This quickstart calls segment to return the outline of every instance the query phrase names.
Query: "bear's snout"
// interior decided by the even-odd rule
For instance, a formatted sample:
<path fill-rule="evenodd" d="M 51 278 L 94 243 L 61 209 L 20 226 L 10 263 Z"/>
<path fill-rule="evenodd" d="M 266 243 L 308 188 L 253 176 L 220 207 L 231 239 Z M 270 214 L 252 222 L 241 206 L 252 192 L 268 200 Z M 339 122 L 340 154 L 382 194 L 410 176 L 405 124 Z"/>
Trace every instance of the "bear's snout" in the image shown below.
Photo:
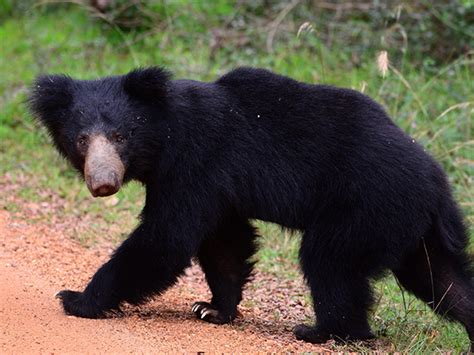
<path fill-rule="evenodd" d="M 100 173 L 96 175 L 86 177 L 86 181 L 89 189 L 91 193 L 94 197 L 102 197 L 111 195 L 115 193 L 120 189 L 121 185 L 117 176 L 115 172 L 107 172 L 105 173 Z"/>
<path fill-rule="evenodd" d="M 102 197 L 111 195 L 117 192 L 121 187 L 125 170 L 124 165 L 115 149 L 114 145 L 103 135 L 98 135 L 91 138 L 85 161 L 84 174 L 87 186 L 89 190 L 94 197 Z"/>

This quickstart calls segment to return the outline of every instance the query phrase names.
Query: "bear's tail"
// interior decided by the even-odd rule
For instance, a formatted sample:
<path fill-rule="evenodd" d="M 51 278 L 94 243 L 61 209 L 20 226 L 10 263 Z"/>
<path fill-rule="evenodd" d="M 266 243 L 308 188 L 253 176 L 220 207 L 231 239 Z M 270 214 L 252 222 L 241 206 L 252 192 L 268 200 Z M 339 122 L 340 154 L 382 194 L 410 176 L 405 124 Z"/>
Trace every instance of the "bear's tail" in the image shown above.
<path fill-rule="evenodd" d="M 450 198 L 449 201 L 445 201 L 442 205 L 437 214 L 433 219 L 433 235 L 443 246 L 446 252 L 454 256 L 462 256 L 467 258 L 466 249 L 469 241 L 467 229 L 463 222 L 462 215 L 455 203 Z"/>

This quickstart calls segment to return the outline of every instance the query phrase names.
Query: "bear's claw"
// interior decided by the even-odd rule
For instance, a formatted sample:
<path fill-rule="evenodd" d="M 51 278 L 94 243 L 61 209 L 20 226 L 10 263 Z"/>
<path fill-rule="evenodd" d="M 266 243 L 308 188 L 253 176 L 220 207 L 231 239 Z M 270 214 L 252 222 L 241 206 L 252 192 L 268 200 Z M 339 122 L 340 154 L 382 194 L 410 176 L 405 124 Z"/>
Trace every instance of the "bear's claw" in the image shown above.
<path fill-rule="evenodd" d="M 230 317 L 226 317 L 219 312 L 214 306 L 209 303 L 205 302 L 197 302 L 193 304 L 191 311 L 195 314 L 197 318 L 202 320 L 208 322 L 216 324 L 223 324 L 228 323 L 233 319 Z"/>

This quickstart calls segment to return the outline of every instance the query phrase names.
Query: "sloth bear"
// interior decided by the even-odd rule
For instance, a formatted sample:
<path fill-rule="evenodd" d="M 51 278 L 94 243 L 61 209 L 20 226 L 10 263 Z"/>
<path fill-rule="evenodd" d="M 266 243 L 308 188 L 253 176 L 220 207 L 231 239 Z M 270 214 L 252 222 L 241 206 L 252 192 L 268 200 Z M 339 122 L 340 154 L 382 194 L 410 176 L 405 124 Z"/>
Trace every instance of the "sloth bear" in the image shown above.
<path fill-rule="evenodd" d="M 460 211 L 453 199 L 447 179 L 439 165 L 411 138 L 398 128 L 379 105 L 359 92 L 328 86 L 302 83 L 263 69 L 238 68 L 210 83 L 188 80 L 172 80 L 169 73 L 160 67 L 136 69 L 125 75 L 92 80 L 76 80 L 64 75 L 40 76 L 33 86 L 29 102 L 32 113 L 48 130 L 58 151 L 81 173 L 93 197 L 115 194 L 125 182 L 135 179 L 146 186 L 146 199 L 139 225 L 96 273 L 83 292 L 65 290 L 58 293 L 66 314 L 97 319 L 119 310 L 122 302 L 139 304 L 171 287 L 195 257 L 201 265 L 212 293 L 211 302 L 196 302 L 191 309 L 199 319 L 218 324 L 231 322 L 236 316 L 244 285 L 251 276 L 258 234 L 249 220 L 259 218 L 303 233 L 299 255 L 302 270 L 310 288 L 317 322 L 315 326 L 299 325 L 294 330 L 297 339 L 319 344 L 331 338 L 345 341 L 370 339 L 374 336 L 368 324 L 368 312 L 373 302 L 370 282 L 390 269 L 406 289 L 428 304 L 438 313 L 463 324 L 472 343 L 474 339 L 474 286 L 469 258 L 466 251 L 468 237 Z"/>

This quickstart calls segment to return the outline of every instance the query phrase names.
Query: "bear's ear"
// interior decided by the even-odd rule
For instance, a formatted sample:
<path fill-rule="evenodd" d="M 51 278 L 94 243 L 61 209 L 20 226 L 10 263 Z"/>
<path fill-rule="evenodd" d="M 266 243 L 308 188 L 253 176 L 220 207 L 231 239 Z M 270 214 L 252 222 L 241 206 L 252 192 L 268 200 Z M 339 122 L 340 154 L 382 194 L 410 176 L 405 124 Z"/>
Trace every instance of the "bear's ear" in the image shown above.
<path fill-rule="evenodd" d="M 35 81 L 32 86 L 28 100 L 29 108 L 33 115 L 48 128 L 50 129 L 54 126 L 56 122 L 60 122 L 61 117 L 71 104 L 73 99 L 72 88 L 73 81 L 70 77 L 63 75 L 49 75 L 47 76 L 39 76 Z"/>
<path fill-rule="evenodd" d="M 152 67 L 148 68 L 139 68 L 129 73 L 123 77 L 123 87 L 126 93 L 131 97 L 152 104 L 161 104 L 165 103 L 167 94 L 168 86 L 171 76 L 169 72 L 162 68 L 156 67 Z"/>

